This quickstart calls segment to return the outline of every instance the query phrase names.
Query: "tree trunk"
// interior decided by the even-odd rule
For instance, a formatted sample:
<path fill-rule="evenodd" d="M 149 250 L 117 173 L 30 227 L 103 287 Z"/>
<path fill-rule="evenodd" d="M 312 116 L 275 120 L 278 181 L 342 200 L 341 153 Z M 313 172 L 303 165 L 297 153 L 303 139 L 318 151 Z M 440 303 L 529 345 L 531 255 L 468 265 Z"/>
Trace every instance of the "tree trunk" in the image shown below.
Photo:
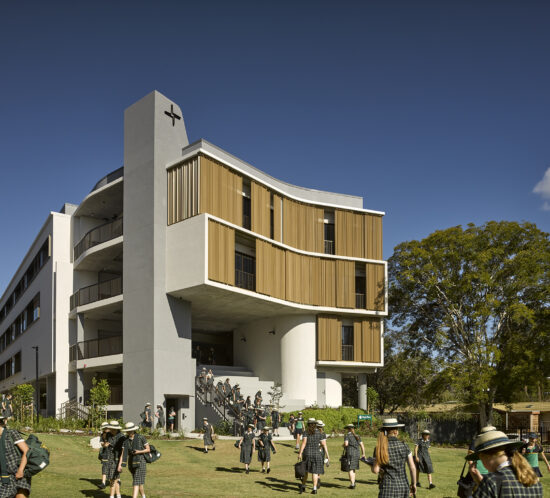
<path fill-rule="evenodd" d="M 484 401 L 479 403 L 480 416 L 479 421 L 480 429 L 488 425 L 493 425 L 493 407 L 491 402 L 487 401 Z"/>

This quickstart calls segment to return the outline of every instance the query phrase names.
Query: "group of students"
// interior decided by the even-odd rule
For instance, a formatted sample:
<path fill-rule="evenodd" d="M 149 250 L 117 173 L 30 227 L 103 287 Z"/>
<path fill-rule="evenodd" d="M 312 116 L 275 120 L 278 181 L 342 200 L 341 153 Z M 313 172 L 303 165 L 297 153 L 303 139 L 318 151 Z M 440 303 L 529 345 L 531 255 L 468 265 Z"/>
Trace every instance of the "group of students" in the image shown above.
<path fill-rule="evenodd" d="M 153 428 L 154 416 L 157 420 L 156 427 L 158 429 L 165 429 L 169 432 L 173 433 L 176 419 L 176 413 L 175 409 L 172 405 L 168 411 L 168 416 L 166 421 L 164 409 L 161 404 L 157 404 L 155 412 L 153 416 L 151 403 L 147 402 L 142 413 L 140 414 L 141 422 L 141 427 L 150 430 Z"/>
<path fill-rule="evenodd" d="M 100 457 L 102 464 L 102 482 L 99 487 L 103 489 L 109 485 L 111 498 L 121 498 L 121 485 L 120 476 L 123 467 L 127 467 L 132 476 L 133 498 L 137 498 L 141 493 L 141 498 L 145 498 L 146 461 L 143 455 L 150 452 L 150 447 L 145 437 L 138 433 L 139 427 L 132 422 L 126 423 L 123 428 L 118 421 L 111 421 L 102 423 L 100 440 L 101 446 Z"/>

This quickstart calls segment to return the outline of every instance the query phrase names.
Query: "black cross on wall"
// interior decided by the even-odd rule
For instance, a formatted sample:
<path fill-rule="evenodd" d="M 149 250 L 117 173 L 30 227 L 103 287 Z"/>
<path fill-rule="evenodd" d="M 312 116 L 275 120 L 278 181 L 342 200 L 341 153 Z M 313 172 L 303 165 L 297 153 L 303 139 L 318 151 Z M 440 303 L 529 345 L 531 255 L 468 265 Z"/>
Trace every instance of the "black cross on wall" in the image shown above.
<path fill-rule="evenodd" d="M 171 108 L 170 112 L 166 111 L 165 110 L 165 114 L 171 118 L 173 126 L 175 125 L 175 121 L 176 119 L 180 121 L 181 117 L 174 113 L 173 106 L 173 104 L 171 104 Z"/>

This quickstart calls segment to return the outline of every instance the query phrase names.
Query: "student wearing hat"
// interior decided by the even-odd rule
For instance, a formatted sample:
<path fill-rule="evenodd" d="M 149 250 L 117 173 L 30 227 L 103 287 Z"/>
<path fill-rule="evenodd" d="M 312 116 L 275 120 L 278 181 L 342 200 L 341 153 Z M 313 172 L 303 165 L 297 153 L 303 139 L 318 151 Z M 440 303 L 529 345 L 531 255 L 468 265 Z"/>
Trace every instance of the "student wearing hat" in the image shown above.
<path fill-rule="evenodd" d="M 275 455 L 276 450 L 272 441 L 272 437 L 269 433 L 270 428 L 272 427 L 266 426 L 262 428 L 262 432 L 258 438 L 258 460 L 262 465 L 262 473 L 270 473 L 270 464 L 271 450 Z"/>
<path fill-rule="evenodd" d="M 348 430 L 348 431 L 344 438 L 344 447 L 346 451 L 346 456 L 350 464 L 349 476 L 350 482 L 349 489 L 355 489 L 356 484 L 355 481 L 355 471 L 359 469 L 359 457 L 365 458 L 365 449 L 360 437 L 355 432 L 354 424 L 349 424 L 345 426 Z"/>
<path fill-rule="evenodd" d="M 144 487 L 146 475 L 146 462 L 143 454 L 150 452 L 150 447 L 147 441 L 143 435 L 137 434 L 138 428 L 134 423 L 130 422 L 125 424 L 122 430 L 126 435 L 123 445 L 123 451 L 119 460 L 119 469 L 123 466 L 127 458 L 128 469 L 132 475 L 133 479 L 133 498 L 138 498 L 138 494 L 141 494 L 141 498 L 146 498 Z"/>
<path fill-rule="evenodd" d="M 121 470 L 119 462 L 122 452 L 122 447 L 124 439 L 124 434 L 121 433 L 121 427 L 118 421 L 112 420 L 107 426 L 112 437 L 107 440 L 102 442 L 102 446 L 107 449 L 107 453 L 108 463 L 106 477 L 110 484 L 110 496 L 120 498 L 120 481 L 119 479 Z"/>
<path fill-rule="evenodd" d="M 542 446 L 538 442 L 538 437 L 537 433 L 533 432 L 529 434 L 529 438 L 528 442 L 522 449 L 522 453 L 529 463 L 538 477 L 543 477 L 539 467 L 539 455 L 541 455 L 545 462 L 547 467 L 548 471 L 550 471 L 550 465 L 544 453 Z"/>
<path fill-rule="evenodd" d="M 246 474 L 249 474 L 249 466 L 252 459 L 252 455 L 255 450 L 255 438 L 253 430 L 255 425 L 249 424 L 246 431 L 239 441 L 238 446 L 240 450 L 240 462 L 245 464 L 245 470 Z"/>
<path fill-rule="evenodd" d="M 302 412 L 299 412 L 298 416 L 295 420 L 294 425 L 294 432 L 296 440 L 296 449 L 300 449 L 300 443 L 302 436 L 304 432 L 304 427 L 305 425 Z"/>
<path fill-rule="evenodd" d="M 375 451 L 375 462 L 372 467 L 372 472 L 378 474 L 383 471 L 380 481 L 378 498 L 408 498 L 410 494 L 416 494 L 416 470 L 412 453 L 407 445 L 398 439 L 399 428 L 404 427 L 404 424 L 399 424 L 396 418 L 389 418 L 384 420 L 380 430 Z M 410 487 L 407 477 L 405 465 L 408 464 L 410 472 L 411 482 Z"/>
<path fill-rule="evenodd" d="M 436 488 L 432 481 L 433 467 L 430 455 L 429 454 L 429 448 L 431 444 L 430 437 L 430 430 L 422 430 L 421 437 L 417 442 L 415 446 L 415 459 L 417 470 L 417 486 L 420 487 L 419 474 L 423 473 L 427 474 L 429 485 L 429 489 Z"/>
<path fill-rule="evenodd" d="M 101 489 L 107 488 L 106 487 L 107 474 L 109 466 L 108 454 L 106 449 L 101 445 L 99 456 L 101 457 L 102 471 L 102 482 L 98 487 Z M 100 444 L 107 441 L 113 438 L 108 427 L 109 423 L 107 422 L 103 422 L 100 427 Z"/>
<path fill-rule="evenodd" d="M 300 494 L 304 492 L 306 488 L 306 484 L 308 477 L 308 473 L 312 474 L 313 489 L 312 494 L 317 494 L 319 476 L 324 474 L 324 463 L 323 456 L 319 450 L 319 446 L 322 446 L 327 463 L 329 459 L 328 449 L 326 444 L 326 440 L 322 438 L 321 434 L 317 428 L 317 420 L 313 418 L 309 418 L 307 422 L 307 429 L 303 436 L 298 458 L 306 461 L 306 471 L 299 489 Z"/>
<path fill-rule="evenodd" d="M 30 449 L 18 431 L 6 428 L 6 424 L 8 417 L 6 413 L 0 416 L 0 465 L 1 469 L 0 494 L 1 497 L 12 497 L 21 498 L 29 496 L 31 488 L 31 478 L 24 477 L 24 470 L 27 463 L 27 453 Z"/>
<path fill-rule="evenodd" d="M 152 403 L 148 402 L 145 405 L 144 410 L 141 415 L 142 421 L 142 427 L 147 428 L 152 428 L 152 415 L 151 404 Z"/>
<path fill-rule="evenodd" d="M 264 409 L 260 408 L 257 411 L 257 430 L 261 433 L 266 424 L 266 414 Z"/>
<path fill-rule="evenodd" d="M 474 460 L 481 459 L 488 473 L 481 481 L 476 472 L 471 472 L 473 478 L 479 485 L 473 494 L 474 498 L 512 497 L 527 498 L 531 497 L 542 498 L 543 494 L 542 486 L 534 471 L 518 450 L 524 445 L 523 441 L 512 441 L 502 432 L 494 430 L 483 433 L 475 437 L 474 452 L 465 457 L 470 463 L 470 470 L 475 469 Z"/>
<path fill-rule="evenodd" d="M 484 466 L 480 459 L 475 462 L 475 469 L 477 476 L 477 480 L 482 480 L 483 476 L 489 474 L 488 470 Z M 495 426 L 486 426 L 481 429 L 480 434 L 484 434 L 484 433 L 497 430 Z M 468 454 L 474 453 L 475 442 L 476 436 L 472 440 L 468 450 Z M 470 468 L 470 474 L 474 473 L 474 469 Z"/>
<path fill-rule="evenodd" d="M 323 421 L 319 419 L 316 424 L 317 429 L 319 432 L 321 439 L 326 441 L 327 437 L 324 429 L 325 425 Z M 322 445 L 319 445 L 319 451 L 323 457 L 324 460 L 324 451 Z M 321 479 L 319 476 L 318 481 L 318 486 L 316 487 L 320 488 L 321 486 Z M 324 461 L 325 464 L 328 461 Z"/>
<path fill-rule="evenodd" d="M 277 407 L 275 407 L 271 412 L 271 422 L 273 430 L 273 437 L 279 437 L 279 425 L 281 421 L 281 416 L 279 412 Z"/>
<path fill-rule="evenodd" d="M 203 420 L 203 428 L 204 432 L 203 437 L 204 449 L 204 453 L 208 453 L 208 446 L 212 446 L 212 450 L 215 451 L 214 434 L 214 427 L 208 423 L 208 419 L 205 417 Z"/>

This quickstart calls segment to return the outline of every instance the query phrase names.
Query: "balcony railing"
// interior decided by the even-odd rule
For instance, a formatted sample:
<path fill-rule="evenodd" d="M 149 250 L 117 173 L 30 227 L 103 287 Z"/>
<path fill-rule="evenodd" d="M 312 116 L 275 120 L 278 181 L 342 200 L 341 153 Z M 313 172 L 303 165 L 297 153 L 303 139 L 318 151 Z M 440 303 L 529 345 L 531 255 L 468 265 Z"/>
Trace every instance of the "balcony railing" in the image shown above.
<path fill-rule="evenodd" d="M 108 174 L 99 180 L 95 185 L 91 191 L 92 192 L 110 183 L 119 178 L 123 177 L 124 173 L 124 168 L 123 166 Z"/>
<path fill-rule="evenodd" d="M 104 242 L 106 242 L 122 235 L 123 233 L 123 221 L 121 217 L 119 219 L 106 223 L 95 228 L 86 233 L 78 243 L 74 246 L 74 260 L 76 260 L 88 249 Z"/>
<path fill-rule="evenodd" d="M 80 289 L 70 297 L 70 308 L 71 310 L 79 306 L 95 302 L 122 294 L 122 277 L 116 277 L 116 278 Z"/>
<path fill-rule="evenodd" d="M 366 307 L 366 300 L 365 302 L 366 297 L 365 294 L 361 293 L 357 293 L 355 294 L 356 298 L 356 306 L 354 306 L 358 309 L 365 309 Z"/>
<path fill-rule="evenodd" d="M 342 361 L 354 361 L 354 346 L 352 345 L 342 345 Z"/>
<path fill-rule="evenodd" d="M 70 361 L 80 360 L 117 354 L 121 354 L 123 351 L 123 347 L 122 336 L 108 337 L 110 338 L 94 339 L 80 342 L 71 346 L 70 351 Z"/>
<path fill-rule="evenodd" d="M 255 290 L 255 274 L 246 272 L 239 270 L 235 270 L 235 286 L 245 289 L 253 291 Z"/>
<path fill-rule="evenodd" d="M 334 241 L 332 240 L 324 240 L 324 253 L 327 254 L 335 254 L 334 245 Z"/>

